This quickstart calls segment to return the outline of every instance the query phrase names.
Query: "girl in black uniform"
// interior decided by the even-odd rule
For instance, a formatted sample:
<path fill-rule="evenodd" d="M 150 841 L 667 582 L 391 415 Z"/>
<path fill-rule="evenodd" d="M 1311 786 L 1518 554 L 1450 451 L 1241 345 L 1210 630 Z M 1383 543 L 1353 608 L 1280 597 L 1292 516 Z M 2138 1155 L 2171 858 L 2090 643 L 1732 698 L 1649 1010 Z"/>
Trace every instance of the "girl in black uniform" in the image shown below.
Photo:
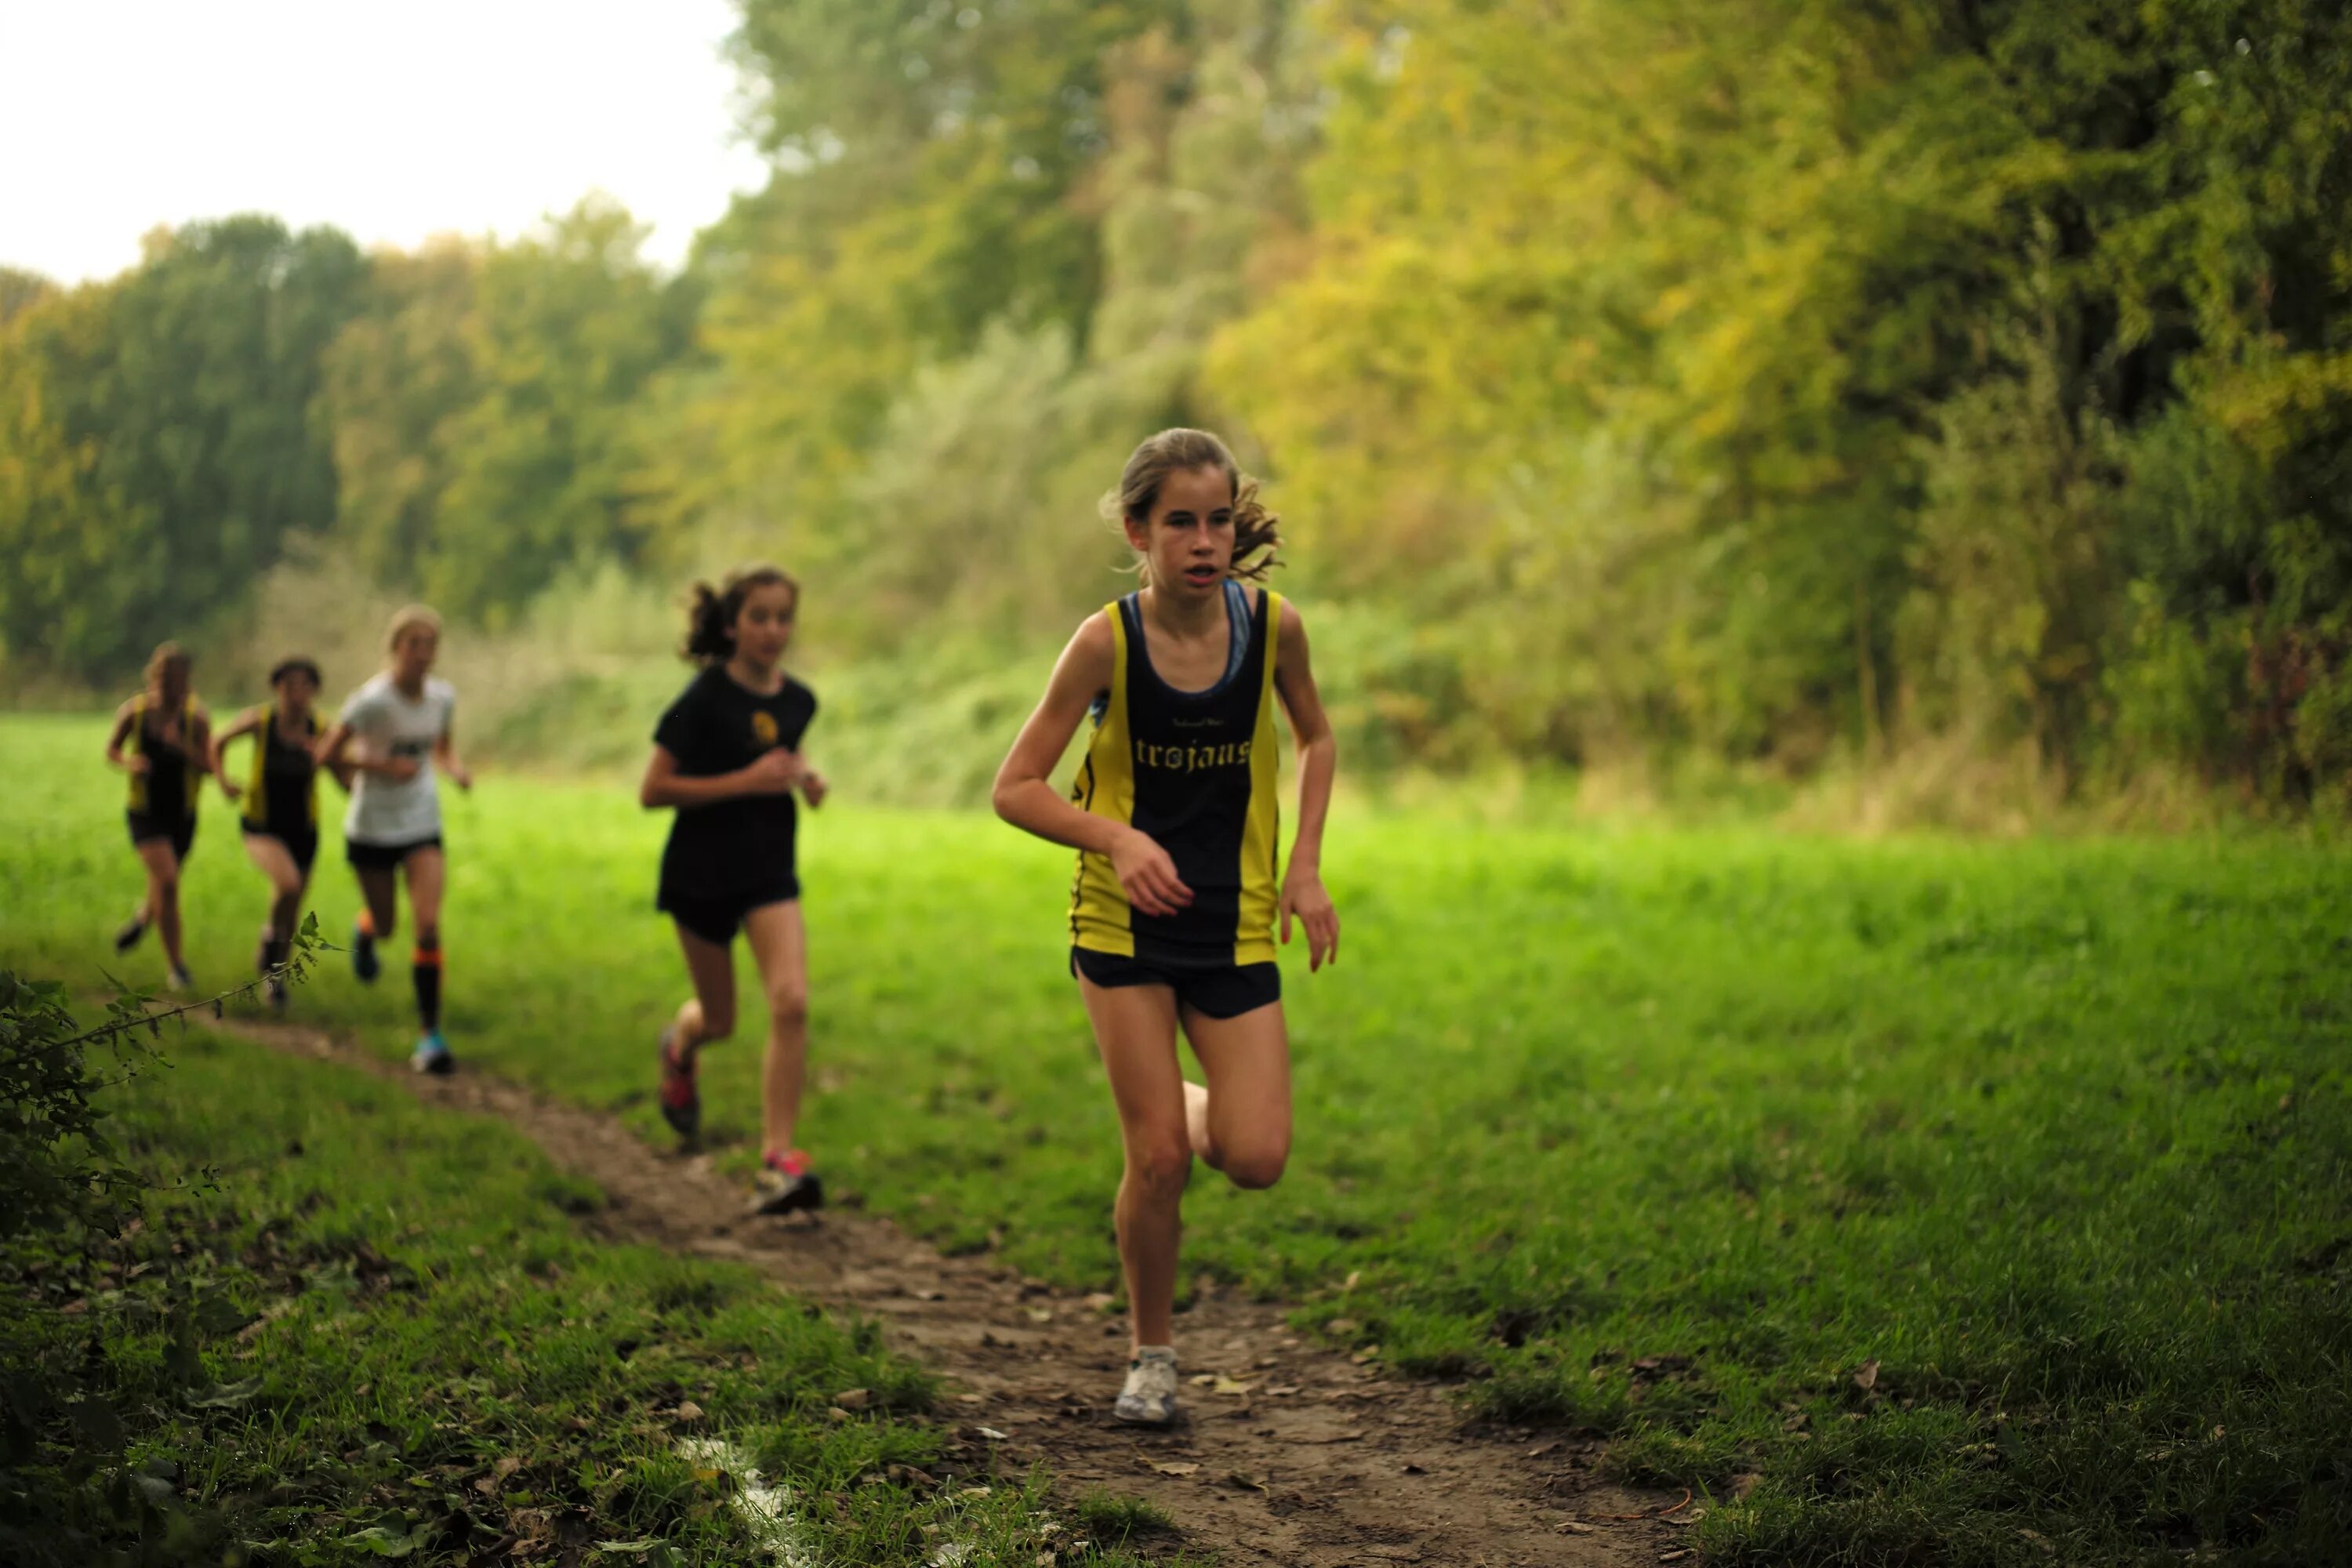
<path fill-rule="evenodd" d="M 272 1006 L 282 1011 L 288 1000 L 283 973 L 319 843 L 316 745 L 320 727 L 314 707 L 322 679 L 315 662 L 299 657 L 284 660 L 270 672 L 273 701 L 244 711 L 212 740 L 211 766 L 229 800 L 243 798 L 242 828 L 247 856 L 270 881 L 273 898 L 257 958 Z M 222 764 L 227 743 L 248 733 L 255 736 L 248 780 L 241 789 Z"/>
<path fill-rule="evenodd" d="M 1274 936 L 1304 923 L 1314 971 L 1337 953 L 1339 921 L 1319 878 L 1320 846 L 1335 765 L 1334 739 L 1317 694 L 1299 612 L 1257 582 L 1273 564 L 1278 529 L 1220 440 L 1206 432 L 1174 428 L 1139 445 L 1107 503 L 1139 556 L 1145 586 L 1082 623 L 995 780 L 994 808 L 1006 822 L 1081 852 L 1069 917 L 1071 958 L 1121 1121 L 1126 1165 L 1114 1212 L 1134 1331 L 1128 1379 L 1114 1408 L 1118 1419 L 1156 1426 L 1173 1421 L 1178 1381 L 1171 1328 L 1182 1194 L 1195 1154 L 1242 1188 L 1270 1186 L 1286 1165 L 1291 1133 L 1289 1068 Z M 1286 711 L 1297 746 L 1299 819 L 1287 873 L 1276 878 L 1276 702 Z M 1054 790 L 1048 774 L 1089 712 L 1095 730 L 1069 800 Z M 1176 1045 L 1180 1026 L 1202 1070 L 1204 1085 L 1182 1079 Z"/>
<path fill-rule="evenodd" d="M 115 933 L 115 952 L 127 952 L 152 924 L 158 929 L 169 966 L 169 984 L 174 990 L 188 991 L 193 984 L 184 964 L 178 891 L 181 870 L 194 843 L 200 784 L 209 768 L 208 718 L 191 689 L 192 660 L 174 642 L 159 644 L 147 665 L 143 692 L 120 707 L 106 748 L 107 761 L 130 774 L 127 816 L 131 841 L 146 871 L 147 889 L 138 911 Z"/>
<path fill-rule="evenodd" d="M 763 1067 L 763 1151 L 754 1209 L 771 1215 L 822 1206 L 823 1185 L 794 1141 L 805 1067 L 807 1004 L 805 945 L 795 861 L 795 790 L 815 808 L 826 795 L 826 782 L 799 753 L 800 743 L 817 707 L 812 692 L 780 668 L 793 629 L 799 591 L 792 578 L 772 565 L 732 571 L 718 589 L 696 584 L 683 656 L 702 668 L 660 720 L 639 799 L 644 806 L 677 808 L 662 862 L 657 907 L 673 918 L 694 991 L 660 1037 L 660 1103 L 665 1119 L 685 1138 L 699 1131 L 700 1104 L 696 1071 L 698 1048 L 731 1034 L 736 1009 L 730 942 L 740 927 L 760 971 L 772 1016 Z"/>

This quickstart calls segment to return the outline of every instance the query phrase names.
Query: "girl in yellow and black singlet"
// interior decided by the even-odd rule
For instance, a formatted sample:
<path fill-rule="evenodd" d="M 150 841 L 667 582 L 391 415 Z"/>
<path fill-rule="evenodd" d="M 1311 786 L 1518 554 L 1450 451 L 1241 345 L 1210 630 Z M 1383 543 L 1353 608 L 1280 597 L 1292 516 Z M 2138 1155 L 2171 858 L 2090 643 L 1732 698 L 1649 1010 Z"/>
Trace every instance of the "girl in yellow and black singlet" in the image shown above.
<path fill-rule="evenodd" d="M 993 804 L 1005 821 L 1080 852 L 1068 920 L 1072 962 L 1121 1121 L 1126 1167 L 1114 1210 L 1132 1319 L 1132 1356 L 1114 1415 L 1139 1425 L 1172 1422 L 1178 1381 L 1171 1330 L 1181 1195 L 1195 1155 L 1241 1187 L 1265 1187 L 1280 1177 L 1291 1139 L 1289 1070 L 1276 943 L 1304 924 L 1312 972 L 1337 954 L 1338 920 L 1318 872 L 1335 757 L 1332 735 L 1313 681 L 1303 620 L 1293 605 L 1255 583 L 1273 565 L 1278 529 L 1220 440 L 1206 432 L 1176 428 L 1138 447 L 1108 503 L 1139 557 L 1145 585 L 1082 624 L 998 775 Z M 1276 704 L 1287 714 L 1297 744 L 1299 816 L 1287 870 L 1278 868 Z M 1065 800 L 1047 776 L 1089 712 L 1095 726 L 1071 795 Z M 1176 1050 L 1181 1028 L 1206 1081 L 1185 1082 Z"/>
<path fill-rule="evenodd" d="M 282 1010 L 289 999 L 283 973 L 319 843 L 316 748 L 320 729 L 314 703 L 322 682 L 319 667 L 308 658 L 285 658 L 270 673 L 273 700 L 245 711 L 217 732 L 212 742 L 211 765 L 229 799 L 242 799 L 241 825 L 247 856 L 271 883 L 272 900 L 256 959 L 273 1006 Z M 254 737 L 247 779 L 240 788 L 223 763 L 228 742 L 249 734 Z"/>
<path fill-rule="evenodd" d="M 126 816 L 131 840 L 147 875 L 146 890 L 137 912 L 115 933 L 115 952 L 127 952 L 152 925 L 157 928 L 166 953 L 171 985 L 185 991 L 192 984 L 184 963 L 178 889 L 181 869 L 194 845 L 200 784 L 209 769 L 208 719 L 191 688 L 192 660 L 175 643 L 166 641 L 151 655 L 142 692 L 120 707 L 106 746 L 107 762 L 130 774 Z"/>

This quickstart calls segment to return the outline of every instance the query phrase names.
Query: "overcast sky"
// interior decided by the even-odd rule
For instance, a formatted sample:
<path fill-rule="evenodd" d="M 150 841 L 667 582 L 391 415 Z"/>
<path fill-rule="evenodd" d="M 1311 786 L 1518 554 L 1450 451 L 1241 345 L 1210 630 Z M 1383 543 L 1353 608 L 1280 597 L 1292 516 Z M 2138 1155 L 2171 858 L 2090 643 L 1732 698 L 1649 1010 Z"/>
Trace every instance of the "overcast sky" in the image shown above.
<path fill-rule="evenodd" d="M 730 193 L 762 183 L 761 161 L 733 136 L 734 75 L 717 52 L 735 18 L 730 0 L 0 0 L 0 261 L 68 282 L 110 275 L 135 263 L 141 236 L 152 226 L 259 209 L 299 226 L 331 222 L 362 243 L 409 246 L 436 232 L 511 235 L 599 188 L 655 226 L 647 252 L 663 262 L 681 259 L 695 230 L 722 214 Z"/>

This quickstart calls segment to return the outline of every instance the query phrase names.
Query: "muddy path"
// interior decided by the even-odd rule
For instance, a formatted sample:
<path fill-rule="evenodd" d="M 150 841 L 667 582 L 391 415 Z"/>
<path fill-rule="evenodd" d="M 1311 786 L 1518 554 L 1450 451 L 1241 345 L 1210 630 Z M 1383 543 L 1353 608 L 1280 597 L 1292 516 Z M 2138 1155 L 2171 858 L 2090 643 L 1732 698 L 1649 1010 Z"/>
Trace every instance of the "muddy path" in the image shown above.
<path fill-rule="evenodd" d="M 698 1156 L 656 1150 L 614 1120 L 478 1073 L 423 1079 L 341 1038 L 302 1026 L 236 1018 L 216 1027 L 289 1054 L 335 1061 L 406 1086 L 425 1102 L 502 1119 L 536 1142 L 556 1163 L 598 1185 L 609 1205 L 589 1222 L 609 1235 L 753 1266 L 798 1296 L 879 1320 L 894 1347 L 945 1378 L 940 1418 L 952 1427 L 950 1457 L 960 1469 L 1019 1474 L 1041 1458 L 1071 1494 L 1095 1487 L 1154 1501 L 1178 1522 L 1185 1548 L 1213 1553 L 1224 1567 L 1318 1568 L 1399 1563 L 1505 1568 L 1686 1561 L 1692 1505 L 1665 1519 L 1611 1520 L 1608 1515 L 1655 1514 L 1676 1499 L 1626 1490 L 1598 1477 L 1598 1445 L 1520 1430 L 1465 1426 L 1442 1384 L 1381 1375 L 1290 1331 L 1281 1306 L 1216 1294 L 1200 1300 L 1179 1319 L 1186 1418 L 1170 1433 L 1143 1433 L 1109 1419 L 1127 1351 L 1124 1322 L 1106 1312 L 1106 1300 L 1052 1289 L 981 1257 L 949 1258 L 882 1219 L 837 1209 L 816 1220 L 748 1216 L 745 1188 Z"/>

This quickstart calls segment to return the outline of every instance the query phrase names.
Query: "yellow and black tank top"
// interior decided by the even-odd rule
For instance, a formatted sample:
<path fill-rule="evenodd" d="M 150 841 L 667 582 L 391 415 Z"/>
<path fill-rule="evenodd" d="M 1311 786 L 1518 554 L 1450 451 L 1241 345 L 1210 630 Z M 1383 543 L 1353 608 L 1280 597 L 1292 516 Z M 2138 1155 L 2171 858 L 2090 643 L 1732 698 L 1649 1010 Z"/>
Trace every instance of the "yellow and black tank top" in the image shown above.
<path fill-rule="evenodd" d="M 1148 655 L 1138 595 L 1106 606 L 1116 645 L 1110 687 L 1096 702 L 1094 731 L 1071 797 L 1085 811 L 1136 826 L 1168 851 L 1194 901 L 1173 916 L 1153 916 L 1131 909 L 1108 857 L 1081 852 L 1070 914 L 1071 941 L 1078 948 L 1188 968 L 1273 962 L 1278 817 L 1274 683 L 1280 596 L 1262 590 L 1254 609 L 1241 584 L 1227 581 L 1225 599 L 1233 642 L 1223 677 L 1205 691 L 1181 692 L 1160 679 Z"/>
<path fill-rule="evenodd" d="M 170 746 L 152 732 L 148 719 L 152 708 L 150 695 L 143 692 L 132 701 L 132 729 L 139 752 L 148 763 L 146 772 L 130 775 L 128 809 L 164 823 L 194 818 L 204 769 L 191 752 L 182 748 L 193 743 L 198 702 L 193 692 L 184 697 L 182 711 L 182 747 Z"/>
<path fill-rule="evenodd" d="M 319 730 L 315 714 L 305 713 L 300 731 L 291 741 L 281 739 L 279 718 L 275 703 L 264 705 L 254 738 L 253 752 L 242 814 L 244 823 L 254 829 L 269 833 L 315 832 L 318 817 L 317 771 L 310 748 Z"/>

